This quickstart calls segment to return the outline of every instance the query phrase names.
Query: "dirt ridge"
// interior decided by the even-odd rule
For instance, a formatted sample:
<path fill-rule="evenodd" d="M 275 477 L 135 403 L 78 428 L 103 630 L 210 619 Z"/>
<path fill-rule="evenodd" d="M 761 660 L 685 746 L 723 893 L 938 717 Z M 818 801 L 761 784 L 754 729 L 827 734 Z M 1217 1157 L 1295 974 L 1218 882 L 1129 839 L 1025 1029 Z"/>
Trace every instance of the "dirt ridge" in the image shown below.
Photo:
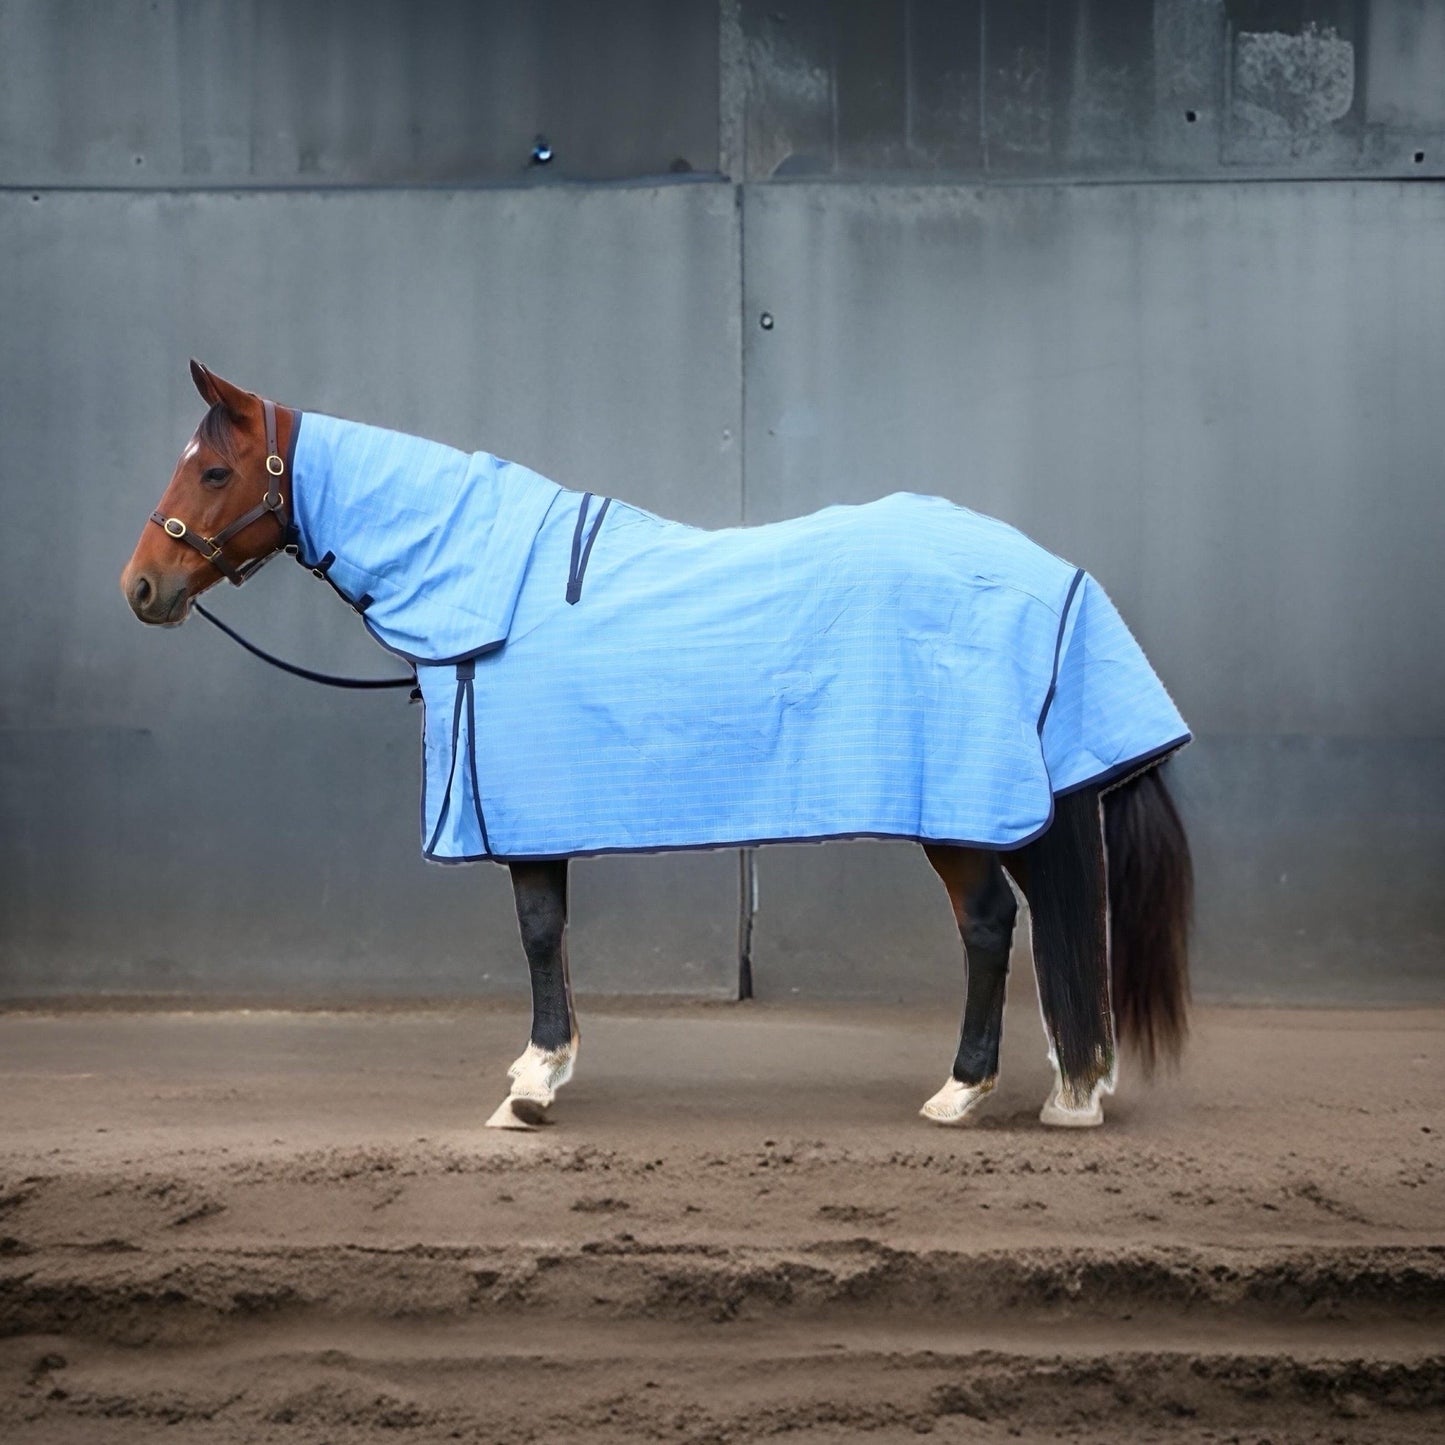
<path fill-rule="evenodd" d="M 1445 1324 L 1445 1246 L 1306 1247 L 1236 1250 L 1222 1248 L 903 1250 L 863 1237 L 788 1248 L 680 1248 L 641 1242 L 626 1234 L 553 1249 L 410 1245 L 389 1248 L 348 1245 L 151 1252 L 46 1249 L 16 1257 L 0 1273 L 0 1334 L 72 1333 L 134 1343 L 183 1337 L 206 1324 L 301 1311 L 397 1318 L 462 1319 L 482 1313 L 529 1317 L 668 1320 L 686 1324 L 763 1318 L 780 1311 L 798 1319 L 896 1313 L 912 1319 L 950 1319 L 983 1311 L 995 1318 L 1067 1312 L 1080 1317 L 1162 1308 L 1238 1318 L 1367 1317 Z"/>
<path fill-rule="evenodd" d="M 844 1432 L 883 1441 L 939 1431 L 950 1438 L 995 1439 L 982 1426 L 1019 1433 L 1064 1430 L 1073 1438 L 1130 1438 L 1207 1423 L 1211 1432 L 1260 1426 L 1263 1412 L 1290 1415 L 1290 1439 L 1424 1440 L 1445 1399 L 1445 1358 L 1438 1354 L 1404 1362 L 1351 1353 L 1308 1361 L 1277 1352 L 1117 1350 L 1107 1355 L 1055 1352 L 881 1350 L 835 1345 L 742 1364 L 695 1349 L 669 1360 L 670 1389 L 656 1388 L 659 1361 L 646 1349 L 578 1358 L 564 1348 L 516 1358 L 464 1346 L 398 1368 L 372 1338 L 353 1348 L 209 1356 L 210 1370 L 200 1378 L 188 1351 L 154 1360 L 141 1381 L 119 1360 L 78 1350 L 39 1358 L 0 1406 L 0 1422 L 37 1439 L 92 1438 L 67 1429 L 105 1427 L 107 1440 L 145 1439 L 157 1426 L 185 1426 L 199 1439 L 267 1439 L 279 1427 L 291 1441 L 364 1438 L 374 1430 L 417 1432 L 410 1438 L 515 1441 L 558 1439 L 727 1441 Z M 503 1372 L 522 1407 L 506 1417 L 482 1409 L 465 1384 L 481 1371 Z M 548 1392 L 559 1370 L 570 1380 L 565 1402 Z"/>
<path fill-rule="evenodd" d="M 1048 1084 L 1033 1013 L 1005 1032 L 1006 1078 L 977 1127 L 938 1132 L 916 1119 L 924 1048 L 953 1049 L 952 1020 L 802 1009 L 603 1016 L 588 1024 L 583 1073 L 557 1106 L 555 1128 L 524 1136 L 481 1130 L 525 1018 L 106 1017 L 0 1020 L 0 1438 L 8 1445 L 149 1445 L 163 1434 L 197 1445 L 375 1445 L 376 1440 L 721 1445 L 786 1436 L 798 1445 L 898 1445 L 924 1434 L 959 1445 L 1119 1445 L 1424 1445 L 1442 1438 L 1445 1404 L 1445 1135 L 1438 1122 L 1445 1016 L 1203 1012 L 1185 1071 L 1148 1092 L 1126 1082 L 1101 1131 L 1047 1132 L 1036 1117 Z"/>

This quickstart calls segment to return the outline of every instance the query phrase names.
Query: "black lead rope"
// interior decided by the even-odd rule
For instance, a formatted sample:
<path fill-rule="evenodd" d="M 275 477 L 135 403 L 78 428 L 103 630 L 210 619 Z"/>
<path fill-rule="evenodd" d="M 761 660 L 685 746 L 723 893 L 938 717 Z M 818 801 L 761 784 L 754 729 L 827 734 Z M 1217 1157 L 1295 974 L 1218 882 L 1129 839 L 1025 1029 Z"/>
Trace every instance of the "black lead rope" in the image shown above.
<path fill-rule="evenodd" d="M 415 677 L 388 679 L 360 679 L 335 676 L 318 672 L 289 663 L 268 653 L 248 640 L 197 602 L 193 606 L 198 613 L 250 653 L 266 663 L 292 675 L 320 684 L 344 689 L 367 690 L 401 688 L 416 688 Z"/>

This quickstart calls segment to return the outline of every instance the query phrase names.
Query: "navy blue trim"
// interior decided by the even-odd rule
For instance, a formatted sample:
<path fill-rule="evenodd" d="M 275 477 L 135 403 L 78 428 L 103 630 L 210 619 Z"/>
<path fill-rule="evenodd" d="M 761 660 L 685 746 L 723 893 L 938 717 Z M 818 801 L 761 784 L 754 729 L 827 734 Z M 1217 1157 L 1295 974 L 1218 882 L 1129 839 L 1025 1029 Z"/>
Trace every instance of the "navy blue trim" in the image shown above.
<path fill-rule="evenodd" d="M 286 452 L 284 474 L 290 494 L 289 519 L 285 526 L 281 550 L 290 550 L 292 555 L 300 561 L 300 535 L 296 520 L 298 504 L 295 492 L 296 479 L 294 465 L 294 457 L 305 412 L 293 409 L 293 422 Z"/>
<path fill-rule="evenodd" d="M 359 611 L 365 610 L 334 581 L 329 574 L 337 559 L 335 552 L 328 549 L 315 563 L 307 562 L 300 552 L 299 536 L 294 527 L 288 531 L 288 544 L 296 547 L 295 557 L 315 578 L 325 581 L 345 603 Z M 365 604 L 369 606 L 372 599 L 368 596 Z"/>
<path fill-rule="evenodd" d="M 505 642 L 505 638 L 496 639 L 477 648 L 452 656 L 440 658 L 429 658 L 409 653 L 385 641 L 370 620 L 363 616 L 363 622 L 372 638 L 385 650 L 415 667 L 451 666 L 478 659 L 501 649 Z"/>
<path fill-rule="evenodd" d="M 1066 625 L 1076 592 L 1085 573 L 1081 567 L 1076 571 L 1069 588 L 1061 615 L 1056 641 L 1051 680 L 1037 723 L 1037 732 L 1041 738 L 1044 726 L 1055 696 L 1061 659 L 1061 649 Z"/>
<path fill-rule="evenodd" d="M 875 832 L 846 832 L 829 834 L 718 840 L 695 844 L 661 845 L 638 847 L 608 847 L 547 854 L 528 853 L 504 854 L 495 852 L 454 857 L 439 857 L 429 850 L 424 852 L 425 860 L 443 865 L 464 864 L 486 861 L 502 863 L 551 861 L 561 859 L 629 855 L 644 855 L 710 851 L 788 844 L 803 844 L 863 840 L 910 841 L 922 844 L 958 847 L 1000 852 L 1010 852 L 1034 842 L 1053 825 L 1052 807 L 1048 821 L 1034 832 L 1016 842 L 1004 845 L 986 841 L 931 837 L 915 834 Z"/>
<path fill-rule="evenodd" d="M 285 459 L 285 474 L 290 479 L 289 484 L 294 494 L 295 477 L 294 466 L 294 457 L 303 418 L 305 413 L 298 409 L 292 409 L 294 418 Z M 292 515 L 294 520 L 295 510 L 295 500 L 293 494 L 292 505 Z"/>
<path fill-rule="evenodd" d="M 367 592 L 359 599 L 352 599 L 329 574 L 336 559 L 335 554 L 328 551 L 318 563 L 310 569 L 313 575 L 325 581 L 342 601 L 362 615 L 375 599 Z"/>
<path fill-rule="evenodd" d="M 582 556 L 576 579 L 576 594 L 579 599 L 584 576 L 593 550 L 604 521 L 613 499 L 605 498 L 589 534 Z"/>
<path fill-rule="evenodd" d="M 475 660 L 500 650 L 505 645 L 506 635 L 496 638 L 457 654 L 437 657 L 411 653 L 386 641 L 364 615 L 362 620 L 372 638 L 385 650 L 413 667 L 453 666 L 465 662 Z M 288 535 L 288 543 L 296 548 L 296 560 L 310 571 L 313 565 L 305 560 L 300 551 L 300 532 L 293 524 Z M 549 504 L 538 529 L 538 536 L 560 499 L 574 494 L 559 488 Z M 357 605 L 337 588 L 338 592 L 351 607 Z M 605 499 L 604 512 L 611 499 Z M 596 521 L 602 521 L 600 512 Z M 580 564 L 585 568 L 585 558 Z"/>
<path fill-rule="evenodd" d="M 432 862 L 475 861 L 493 858 L 481 799 L 476 756 L 475 693 L 474 689 L 475 659 L 466 659 L 456 666 L 456 686 L 451 733 L 451 756 L 447 784 L 436 826 L 429 841 L 423 849 L 423 857 Z M 461 860 L 438 858 L 434 851 L 449 812 L 457 765 L 457 755 L 460 744 L 460 727 L 463 704 L 467 714 L 467 764 L 472 790 L 474 809 L 486 853 Z M 423 752 L 423 827 L 425 827 L 427 766 L 424 745 Z M 423 736 L 425 740 L 425 710 L 423 716 Z"/>
<path fill-rule="evenodd" d="M 1157 764 L 1192 740 L 1188 732 L 1172 742 L 1146 752 L 1060 791 L 1051 800 L 1049 818 L 1037 829 L 1023 838 L 1004 844 L 989 840 L 950 838 L 904 833 L 856 832 L 717 840 L 703 843 L 641 847 L 610 847 L 544 854 L 525 853 L 513 854 L 488 853 L 453 857 L 436 857 L 429 846 L 424 852 L 427 861 L 447 865 L 489 861 L 501 863 L 550 861 L 555 859 L 709 851 L 786 844 L 818 843 L 857 840 L 891 840 L 1010 853 L 1037 841 L 1054 824 L 1054 798 L 1066 796 L 1092 786 L 1105 790 L 1112 783 Z"/>
<path fill-rule="evenodd" d="M 295 557 L 298 563 L 327 582 L 346 603 L 363 615 L 362 620 L 369 634 L 384 650 L 406 662 L 415 669 L 421 666 L 449 666 L 472 660 L 499 650 L 504 644 L 505 638 L 496 639 L 466 652 L 447 657 L 433 658 L 412 654 L 385 641 L 364 614 L 375 599 L 366 593 L 360 601 L 354 601 L 327 575 L 335 560 L 335 554 L 328 551 L 317 564 L 308 562 L 301 552 L 301 540 L 299 530 L 293 526 L 289 531 L 287 544 L 295 548 Z"/>
<path fill-rule="evenodd" d="M 422 708 L 420 761 L 421 765 L 421 787 L 420 836 L 425 837 L 428 817 L 428 784 L 429 772 L 427 752 L 428 737 L 427 732 L 428 707 L 425 694 L 418 682 L 413 695 L 420 700 Z M 423 846 L 423 858 L 429 857 L 428 847 Z"/>
<path fill-rule="evenodd" d="M 506 642 L 505 635 L 463 652 L 445 657 L 427 657 L 410 653 L 385 641 L 367 618 L 363 617 L 363 622 L 371 636 L 387 651 L 416 667 L 427 666 L 451 666 L 475 660 L 500 650 Z M 571 494 L 559 488 L 549 504 L 538 530 L 538 536 L 560 499 Z"/>
<path fill-rule="evenodd" d="M 467 748 L 474 807 L 486 856 L 492 855 L 480 793 L 476 756 L 476 737 L 474 691 L 473 679 L 474 669 L 473 664 L 467 664 L 468 670 L 464 683 L 467 701 L 468 733 Z"/>
<path fill-rule="evenodd" d="M 1064 797 L 1090 786 L 1105 790 L 1115 783 L 1120 782 L 1135 773 L 1156 765 L 1192 741 L 1192 734 L 1187 732 L 1171 742 L 1112 767 L 1080 783 L 1072 785 L 1056 793 L 1055 797 Z"/>
<path fill-rule="evenodd" d="M 578 580 L 578 572 L 582 542 L 582 537 L 589 505 L 593 494 L 589 492 L 581 495 L 572 539 L 566 598 L 569 604 L 575 604 L 580 595 L 580 584 Z"/>
<path fill-rule="evenodd" d="M 584 492 L 579 506 L 577 520 L 573 535 L 566 600 L 571 606 L 579 602 L 586 569 L 598 535 L 611 503 L 612 498 L 604 498 L 586 538 L 585 547 L 582 540 L 589 506 L 594 494 Z"/>

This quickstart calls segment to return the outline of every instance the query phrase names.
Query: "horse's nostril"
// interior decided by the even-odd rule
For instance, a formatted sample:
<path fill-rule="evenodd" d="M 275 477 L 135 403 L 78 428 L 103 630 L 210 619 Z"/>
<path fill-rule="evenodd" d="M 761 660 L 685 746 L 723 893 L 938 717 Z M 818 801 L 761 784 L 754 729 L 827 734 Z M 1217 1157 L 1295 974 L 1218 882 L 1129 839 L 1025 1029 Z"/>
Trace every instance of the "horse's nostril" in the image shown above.
<path fill-rule="evenodd" d="M 156 596 L 156 586 L 146 574 L 140 574 L 131 583 L 128 590 L 128 599 L 136 615 L 141 615 Z"/>

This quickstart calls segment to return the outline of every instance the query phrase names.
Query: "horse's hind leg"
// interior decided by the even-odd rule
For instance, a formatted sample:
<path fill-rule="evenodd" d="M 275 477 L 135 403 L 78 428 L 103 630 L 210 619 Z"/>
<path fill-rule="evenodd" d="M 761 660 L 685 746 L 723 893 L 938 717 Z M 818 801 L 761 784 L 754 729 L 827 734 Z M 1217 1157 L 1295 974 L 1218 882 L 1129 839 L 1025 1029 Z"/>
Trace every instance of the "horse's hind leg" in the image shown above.
<path fill-rule="evenodd" d="M 960 1041 L 951 1075 L 942 1088 L 921 1108 L 924 1117 L 939 1123 L 961 1123 L 994 1088 L 997 1076 L 1007 976 L 1017 905 L 995 853 L 929 844 L 924 850 L 948 891 L 965 949 L 967 981 L 965 1006 Z"/>
<path fill-rule="evenodd" d="M 1103 1123 L 1100 1095 L 1114 1089 L 1115 1047 L 1110 989 L 1106 866 L 1098 792 L 1091 787 L 1056 799 L 1055 817 L 1046 834 L 1006 857 L 1005 865 L 1023 890 L 1030 907 L 1034 961 L 1041 1005 L 1058 1079 L 1039 1117 L 1046 1124 L 1080 1127 Z"/>
<path fill-rule="evenodd" d="M 567 860 L 510 865 L 520 932 L 530 971 L 533 1015 L 529 1045 L 509 1069 L 510 1095 L 487 1122 L 489 1127 L 529 1129 L 543 1122 L 557 1090 L 570 1079 L 579 1042 L 571 998 L 567 954 Z"/>

